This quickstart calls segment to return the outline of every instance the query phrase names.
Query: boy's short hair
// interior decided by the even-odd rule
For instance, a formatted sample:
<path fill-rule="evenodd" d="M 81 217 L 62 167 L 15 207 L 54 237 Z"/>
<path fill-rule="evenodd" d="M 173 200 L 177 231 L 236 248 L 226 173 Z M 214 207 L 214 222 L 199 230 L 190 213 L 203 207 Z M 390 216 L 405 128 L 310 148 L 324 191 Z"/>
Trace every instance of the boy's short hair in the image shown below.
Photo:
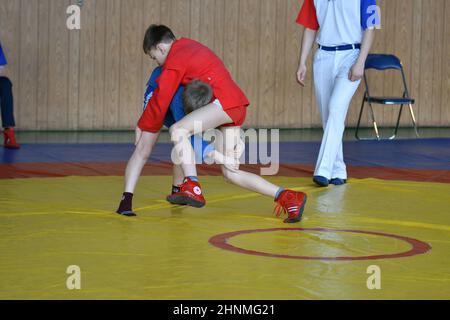
<path fill-rule="evenodd" d="M 159 43 L 169 43 L 177 39 L 171 30 L 171 29 L 164 25 L 158 25 L 152 24 L 147 30 L 145 34 L 143 45 L 143 50 L 147 55 L 151 49 L 156 47 Z"/>
<path fill-rule="evenodd" d="M 210 103 L 213 97 L 213 91 L 210 85 L 206 83 L 199 80 L 192 80 L 185 88 L 183 94 L 183 102 L 185 113 L 188 114 L 191 112 L 207 105 Z"/>

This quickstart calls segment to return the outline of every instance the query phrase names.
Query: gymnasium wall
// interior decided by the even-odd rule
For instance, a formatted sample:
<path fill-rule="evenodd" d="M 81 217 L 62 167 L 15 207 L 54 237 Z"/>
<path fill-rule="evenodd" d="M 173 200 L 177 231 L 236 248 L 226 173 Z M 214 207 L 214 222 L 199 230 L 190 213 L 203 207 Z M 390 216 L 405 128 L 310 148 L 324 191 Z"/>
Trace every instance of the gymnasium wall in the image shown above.
<path fill-rule="evenodd" d="M 145 83 L 155 64 L 142 53 L 142 41 L 146 27 L 152 23 L 163 23 L 172 27 L 176 35 L 197 39 L 213 49 L 223 60 L 252 103 L 249 109 L 246 127 L 308 128 L 320 126 L 320 121 L 314 99 L 310 72 L 307 88 L 302 89 L 295 81 L 302 27 L 294 23 L 303 0 L 85 0 L 81 10 L 81 30 L 70 31 L 66 28 L 67 6 L 78 1 L 60 0 L 0 0 L 0 38 L 10 64 L 5 73 L 13 80 L 17 128 L 31 130 L 130 129 L 134 127 L 142 109 L 142 97 Z M 382 30 L 377 31 L 373 52 L 384 52 L 397 54 L 404 63 L 411 94 L 417 101 L 415 108 L 419 126 L 450 126 L 449 90 L 450 86 L 450 0 L 379 0 L 382 16 Z M 401 90 L 400 78 L 390 71 L 384 74 L 370 73 L 373 94 L 392 95 Z M 356 123 L 362 94 L 362 85 L 349 110 L 348 125 L 353 127 Z M 379 123 L 392 125 L 395 120 L 394 108 L 384 108 L 377 112 Z M 403 125 L 409 124 L 408 114 L 404 113 Z M 366 115 L 365 124 L 370 124 Z"/>

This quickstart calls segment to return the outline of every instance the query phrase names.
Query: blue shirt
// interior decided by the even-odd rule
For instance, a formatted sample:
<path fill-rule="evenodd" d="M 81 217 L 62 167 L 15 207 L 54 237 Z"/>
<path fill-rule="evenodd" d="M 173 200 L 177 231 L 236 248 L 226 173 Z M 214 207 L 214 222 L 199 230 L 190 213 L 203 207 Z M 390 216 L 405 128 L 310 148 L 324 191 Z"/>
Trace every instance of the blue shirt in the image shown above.
<path fill-rule="evenodd" d="M 2 66 L 7 65 L 7 61 L 2 48 L 1 43 L 0 44 L 0 66 Z"/>

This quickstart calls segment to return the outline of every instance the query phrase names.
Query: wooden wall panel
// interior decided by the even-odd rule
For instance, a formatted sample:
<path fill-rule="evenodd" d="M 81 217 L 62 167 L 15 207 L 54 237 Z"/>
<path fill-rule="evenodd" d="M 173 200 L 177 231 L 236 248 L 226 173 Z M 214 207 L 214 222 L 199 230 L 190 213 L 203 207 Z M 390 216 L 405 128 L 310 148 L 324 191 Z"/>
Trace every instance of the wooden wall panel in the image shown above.
<path fill-rule="evenodd" d="M 276 0 L 277 7 L 275 16 L 276 22 L 275 36 L 276 52 L 276 56 L 274 76 L 275 82 L 275 100 L 274 104 L 273 127 L 279 126 L 279 124 L 285 122 L 283 121 L 288 113 L 287 102 L 285 92 L 286 74 L 285 70 L 287 65 L 286 60 L 284 59 L 286 51 L 287 42 L 285 37 L 286 31 L 287 7 L 287 1 L 283 0 Z"/>
<path fill-rule="evenodd" d="M 160 24 L 161 0 L 145 0 L 143 4 L 144 5 L 143 10 L 142 29 L 142 33 L 140 45 L 140 49 L 143 54 L 142 45 L 146 30 L 152 24 Z M 147 82 L 152 71 L 157 65 L 148 55 L 142 54 L 142 90 L 145 90 L 145 86 Z M 183 13 L 189 17 L 190 17 L 190 13 Z M 142 103 L 142 97 L 141 100 Z"/>
<path fill-rule="evenodd" d="M 0 5 L 0 38 L 10 64 L 4 72 L 13 82 L 17 128 L 25 130 L 88 130 L 133 129 L 142 109 L 142 95 L 148 75 L 157 64 L 142 53 L 142 41 L 146 28 L 152 23 L 167 23 L 179 37 L 190 37 L 206 44 L 221 57 L 236 81 L 246 93 L 252 104 L 248 113 L 247 126 L 285 128 L 320 127 L 320 118 L 316 107 L 311 73 L 313 52 L 308 60 L 307 88 L 301 88 L 296 82 L 295 77 L 303 28 L 294 22 L 304 0 L 85 0 L 81 10 L 81 30 L 70 31 L 66 28 L 67 6 L 78 0 L 1 0 Z M 417 101 L 415 108 L 420 126 L 450 126 L 449 90 L 450 86 L 450 11 L 449 0 L 378 0 L 382 14 L 382 29 L 377 31 L 372 52 L 385 52 L 397 54 L 403 61 L 411 94 Z M 369 72 L 372 91 L 380 95 L 391 95 L 401 92 L 400 79 L 392 72 L 383 73 Z M 347 119 L 348 127 L 356 124 L 364 87 L 362 83 L 352 102 Z M 392 126 L 396 120 L 396 109 L 377 107 L 376 111 L 379 123 Z M 401 125 L 410 125 L 409 114 L 404 113 Z M 363 118 L 363 125 L 371 125 L 367 113 Z"/>
<path fill-rule="evenodd" d="M 394 40 L 396 44 L 394 53 L 398 56 L 402 56 L 403 62 L 408 84 L 411 84 L 412 45 L 412 36 L 413 28 L 411 27 L 413 23 L 413 8 L 412 1 L 396 1 L 396 12 L 398 16 L 398 21 L 402 23 L 396 23 L 395 38 Z M 401 120 L 401 125 L 409 125 L 411 122 L 411 118 L 405 113 Z M 402 92 L 403 88 L 400 81 L 396 81 L 394 88 L 395 92 L 392 94 L 397 94 L 398 92 Z M 395 124 L 397 120 L 397 116 L 393 118 Z"/>
<path fill-rule="evenodd" d="M 225 6 L 225 2 L 222 0 L 215 0 L 214 17 L 215 22 L 214 31 L 214 45 L 213 49 L 218 56 L 223 59 L 224 45 L 224 41 L 225 37 L 224 28 L 226 23 L 225 18 L 225 12 L 224 10 Z"/>
<path fill-rule="evenodd" d="M 409 67 L 410 73 L 410 79 L 409 83 L 411 96 L 416 99 L 415 114 L 418 120 L 419 120 L 418 116 L 421 111 L 420 91 L 421 67 L 422 43 L 421 45 L 422 31 L 423 11 L 422 0 L 414 0 L 413 7 L 414 16 L 413 17 L 413 23 L 411 27 L 413 31 L 411 56 L 411 63 Z"/>
<path fill-rule="evenodd" d="M 119 115 L 120 85 L 120 74 L 121 56 L 120 52 L 121 44 L 121 14 L 121 0 L 108 0 L 106 10 L 106 25 L 105 50 L 107 53 L 105 56 L 105 98 L 104 121 L 104 129 L 120 128 Z"/>
<path fill-rule="evenodd" d="M 47 125 L 47 129 L 53 129 L 60 130 L 68 128 L 68 94 L 69 88 L 68 84 L 69 74 L 69 33 L 66 27 L 66 17 L 65 13 L 70 1 L 50 0 L 49 31 L 49 67 Z"/>
<path fill-rule="evenodd" d="M 194 39 L 199 39 L 200 37 L 200 22 L 201 0 L 189 0 L 189 30 L 190 36 Z"/>
<path fill-rule="evenodd" d="M 199 38 L 195 39 L 201 42 L 205 45 L 214 50 L 215 40 L 215 36 L 214 32 L 215 22 L 214 12 L 215 4 L 215 0 L 202 0 L 200 3 L 200 11 Z M 187 36 L 184 32 L 182 35 Z"/>
<path fill-rule="evenodd" d="M 224 28 L 224 50 L 223 55 L 224 63 L 232 75 L 236 76 L 238 73 L 238 61 L 239 41 L 238 43 L 239 35 L 238 31 L 239 29 L 239 15 L 237 14 L 239 11 L 239 0 L 229 0 L 225 1 L 224 18 L 226 22 Z M 239 83 L 239 79 L 234 79 Z"/>
<path fill-rule="evenodd" d="M 171 16 L 172 18 L 171 12 L 172 4 L 172 0 L 160 0 L 160 23 L 168 25 L 171 25 Z M 177 18 L 176 16 L 175 19 Z"/>
<path fill-rule="evenodd" d="M 190 16 L 190 2 L 185 0 L 172 0 L 172 10 L 170 13 L 172 19 L 171 20 L 170 26 L 174 33 L 180 37 L 185 37 L 189 36 Z"/>
<path fill-rule="evenodd" d="M 90 129 L 94 128 L 94 114 L 102 110 L 101 106 L 95 104 L 95 96 L 94 92 L 95 88 L 95 73 L 96 69 L 95 60 L 95 33 L 95 16 L 96 2 L 89 1 L 85 1 L 82 10 L 82 29 L 80 35 L 80 39 L 79 68 L 80 72 L 79 77 L 79 88 L 80 92 L 79 96 L 78 117 L 78 125 L 79 129 Z M 96 124 L 100 126 L 101 122 Z"/>
<path fill-rule="evenodd" d="M 142 74 L 142 53 L 143 55 L 141 33 L 143 14 L 142 10 L 143 4 L 143 0 L 128 0 L 122 1 L 121 10 L 121 40 L 120 63 L 120 80 L 119 119 L 119 129 L 135 127 L 138 118 L 142 111 L 142 97 L 143 93 Z"/>
<path fill-rule="evenodd" d="M 48 129 L 48 105 L 49 99 L 48 95 L 49 85 L 48 87 L 49 79 L 49 16 L 50 0 L 39 1 L 38 15 L 38 47 L 37 84 L 37 109 L 36 130 L 44 130 Z M 73 90 L 74 97 L 78 97 L 78 90 Z M 69 102 L 69 109 L 70 107 L 70 100 Z"/>
<path fill-rule="evenodd" d="M 20 44 L 19 69 L 19 89 L 25 90 L 26 94 L 19 95 L 17 105 L 22 107 L 15 110 L 17 118 L 22 119 L 21 126 L 25 129 L 32 129 L 36 127 L 37 111 L 37 95 L 38 39 L 38 2 L 33 1 L 21 0 L 21 8 L 22 16 L 20 20 Z"/>
<path fill-rule="evenodd" d="M 93 124 L 92 128 L 104 128 L 105 126 L 104 116 L 105 112 L 105 96 L 106 92 L 105 87 L 105 55 L 107 54 L 106 49 L 106 16 L 104 13 L 106 10 L 107 2 L 110 0 L 96 0 L 95 17 L 95 22 L 94 63 L 94 70 L 95 74 L 94 79 L 94 105 Z"/>
<path fill-rule="evenodd" d="M 83 93 L 80 88 L 85 88 L 85 85 L 80 86 L 80 73 L 87 70 L 80 65 L 80 44 L 82 32 L 79 30 L 73 30 L 68 33 L 69 39 L 69 57 L 70 55 L 69 63 L 68 86 L 68 120 L 67 129 L 72 130 L 76 130 L 86 126 L 83 122 L 79 126 L 80 107 L 80 97 Z M 85 41 L 85 30 L 86 26 L 83 24 L 83 41 Z M 70 0 L 72 5 L 77 4 L 76 0 Z M 88 18 L 83 15 L 82 24 Z M 96 105 L 96 109 L 100 110 L 101 106 Z M 87 98 L 82 101 L 86 102 Z M 88 56 L 85 60 L 90 58 Z M 92 31 L 88 32 L 92 34 Z M 84 42 L 82 46 L 85 46 Z"/>
<path fill-rule="evenodd" d="M 274 73 L 277 55 L 276 46 L 276 35 L 274 31 L 276 28 L 276 20 L 272 18 L 277 6 L 276 1 L 270 0 L 261 0 L 260 10 L 261 24 L 261 28 L 259 38 L 259 43 L 265 43 L 266 45 L 260 47 L 258 59 L 258 81 L 257 85 L 258 93 L 257 92 L 258 99 L 252 107 L 259 110 L 264 110 L 264 112 L 258 112 L 257 124 L 262 127 L 269 126 L 273 123 L 275 99 L 275 80 Z"/>
<path fill-rule="evenodd" d="M 286 49 L 284 57 L 285 61 L 285 68 L 284 72 L 285 82 L 285 94 L 286 98 L 285 103 L 287 106 L 287 112 L 284 113 L 284 121 L 283 126 L 293 127 L 296 126 L 302 126 L 303 118 L 302 100 L 304 95 L 309 91 L 305 90 L 302 90 L 296 81 L 295 76 L 298 66 L 300 47 L 300 38 L 299 27 L 295 22 L 298 15 L 299 7 L 297 1 L 288 1 L 287 6 L 287 13 L 285 22 L 286 26 L 285 32 L 286 42 Z"/>
<path fill-rule="evenodd" d="M 246 124 L 253 127 L 257 124 L 259 107 L 257 105 L 257 93 L 258 71 L 258 61 L 259 49 L 258 45 L 259 41 L 259 31 L 260 33 L 259 22 L 260 18 L 259 13 L 259 0 L 246 0 L 244 1 L 240 1 L 239 12 L 239 28 L 238 71 L 237 75 L 239 80 L 239 84 L 243 87 L 248 98 L 252 103 L 247 112 Z"/>
<path fill-rule="evenodd" d="M 431 125 L 438 125 L 440 122 L 441 96 L 441 91 L 444 89 L 442 85 L 443 78 L 442 69 L 442 59 L 440 58 L 444 55 L 443 48 L 444 42 L 448 42 L 450 40 L 443 38 L 444 31 L 445 11 L 445 0 L 435 0 L 433 4 L 434 30 L 433 37 L 433 61 L 432 65 L 433 71 L 432 90 L 431 111 L 430 109 L 431 117 Z M 450 57 L 448 53 L 446 57 Z"/>
<path fill-rule="evenodd" d="M 420 67 L 419 92 L 416 93 L 419 97 L 418 119 L 419 123 L 432 123 L 432 119 L 431 112 L 432 108 L 433 78 L 433 73 L 434 37 L 435 21 L 434 23 L 433 8 L 429 6 L 435 1 L 425 0 L 422 3 L 422 10 L 423 14 L 422 21 L 421 54 Z M 427 105 L 426 109 L 421 106 Z"/>
<path fill-rule="evenodd" d="M 441 123 L 450 123 L 450 66 L 450 61 L 449 57 L 450 53 L 450 41 L 447 40 L 450 39 L 450 19 L 446 17 L 445 22 L 443 37 L 443 42 L 444 46 L 442 58 L 441 56 L 442 66 L 443 77 L 442 80 L 441 105 L 440 109 L 441 117 Z M 445 12 L 444 16 L 449 18 L 450 14 L 450 2 L 445 0 Z"/>

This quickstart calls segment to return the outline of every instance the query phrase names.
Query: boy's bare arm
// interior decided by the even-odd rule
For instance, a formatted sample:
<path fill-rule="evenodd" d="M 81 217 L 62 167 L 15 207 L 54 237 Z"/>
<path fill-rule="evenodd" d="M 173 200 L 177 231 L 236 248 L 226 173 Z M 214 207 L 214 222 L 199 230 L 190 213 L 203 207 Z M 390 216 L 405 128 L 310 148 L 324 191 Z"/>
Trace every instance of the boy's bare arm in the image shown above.
<path fill-rule="evenodd" d="M 303 35 L 301 51 L 300 56 L 300 60 L 298 69 L 297 74 L 297 81 L 301 84 L 299 85 L 305 86 L 305 81 L 307 69 L 306 64 L 308 57 L 313 45 L 316 35 L 317 32 L 318 31 L 306 28 L 305 27 Z"/>
<path fill-rule="evenodd" d="M 374 37 L 374 29 L 367 29 L 364 33 L 362 42 L 359 56 L 356 62 L 351 69 L 349 73 L 349 81 L 357 81 L 361 79 L 364 75 L 365 63 L 372 46 Z"/>

